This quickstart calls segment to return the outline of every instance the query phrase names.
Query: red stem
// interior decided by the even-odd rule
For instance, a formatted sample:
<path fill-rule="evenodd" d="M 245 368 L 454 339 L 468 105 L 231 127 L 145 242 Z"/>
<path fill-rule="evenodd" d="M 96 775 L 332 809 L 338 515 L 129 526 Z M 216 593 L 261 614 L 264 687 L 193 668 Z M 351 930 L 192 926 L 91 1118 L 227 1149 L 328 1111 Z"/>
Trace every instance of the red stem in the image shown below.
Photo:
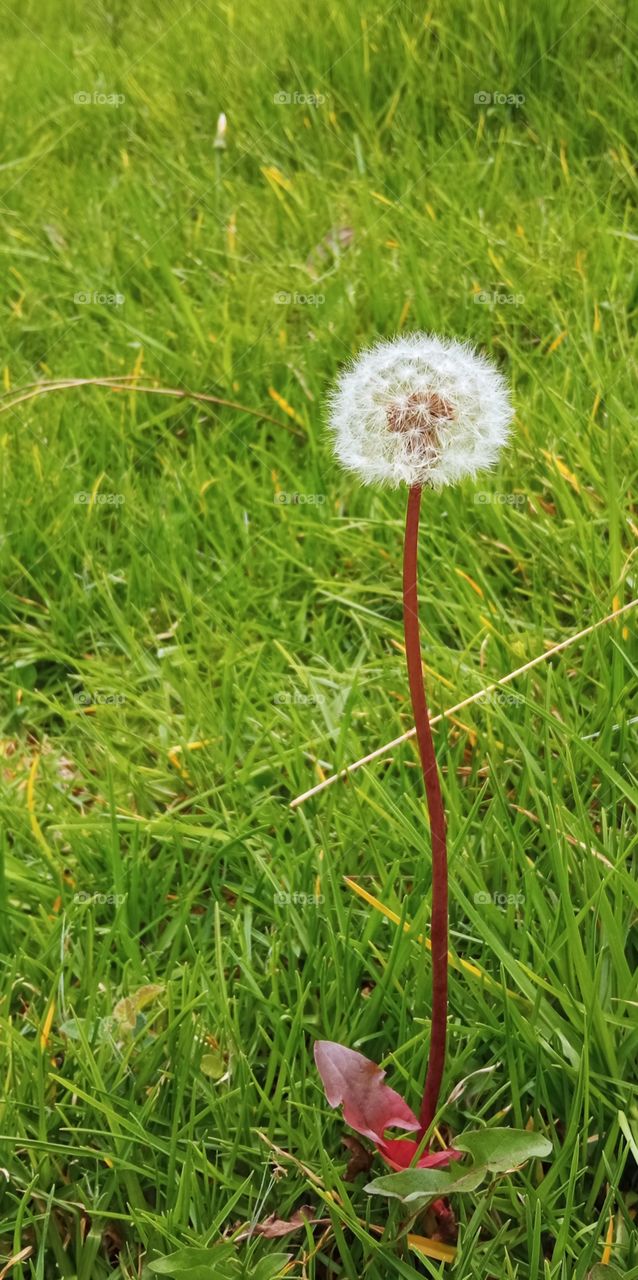
<path fill-rule="evenodd" d="M 417 581 L 418 541 L 421 487 L 415 484 L 409 491 L 405 531 L 403 575 L 403 604 L 405 644 L 409 683 L 417 739 L 422 766 L 430 824 L 432 853 L 432 904 L 431 927 L 432 981 L 432 1022 L 429 1059 L 420 1114 L 421 1139 L 430 1127 L 436 1113 L 445 1060 L 447 1020 L 448 948 L 448 884 L 445 816 L 424 684 L 420 640 Z"/>

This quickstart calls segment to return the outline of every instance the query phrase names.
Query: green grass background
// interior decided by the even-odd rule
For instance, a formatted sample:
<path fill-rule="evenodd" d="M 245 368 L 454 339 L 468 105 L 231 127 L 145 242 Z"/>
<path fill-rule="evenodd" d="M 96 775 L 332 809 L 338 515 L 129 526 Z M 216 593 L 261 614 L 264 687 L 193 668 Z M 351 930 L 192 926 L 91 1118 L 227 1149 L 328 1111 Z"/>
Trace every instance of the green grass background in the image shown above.
<path fill-rule="evenodd" d="M 452 947 L 493 979 L 490 985 L 453 971 L 446 1092 L 482 1067 L 441 1115 L 450 1132 L 487 1123 L 531 1124 L 553 1139 L 555 1157 L 460 1201 L 457 1260 L 443 1265 L 394 1243 L 401 1217 L 344 1180 L 343 1122 L 327 1108 L 311 1059 L 314 1037 L 338 1038 L 381 1062 L 412 1105 L 418 1104 L 429 1035 L 429 957 L 414 935 L 428 932 L 430 867 L 420 776 L 412 744 L 292 813 L 287 802 L 318 778 L 411 726 L 402 647 L 400 569 L 404 494 L 364 489 L 337 469 L 324 434 L 325 392 L 346 358 L 375 338 L 418 328 L 467 338 L 492 354 L 513 385 L 516 433 L 495 475 L 427 498 L 421 538 L 431 708 L 440 711 L 636 596 L 636 6 L 613 2 L 379 4 L 363 1 L 110 4 L 25 0 L 2 10 L 0 170 L 4 395 L 0 423 L 2 530 L 2 880 L 0 1244 L 12 1278 L 148 1276 L 147 1263 L 183 1244 L 214 1245 L 236 1225 L 312 1203 L 331 1229 L 236 1248 L 248 1274 L 268 1250 L 289 1251 L 295 1278 L 429 1276 L 581 1279 L 603 1255 L 638 1276 L 635 923 L 637 649 L 632 615 L 603 629 L 436 732 L 449 818 Z M 19 389 L 42 378 L 131 374 L 144 382 L 207 392 L 272 416 L 279 425 L 236 409 L 102 389 L 65 390 L 9 407 Z M 349 873 L 416 927 L 408 936 L 349 893 L 342 878 Z M 228 114 L 227 149 L 212 147 L 219 112 Z M 515 102 L 475 102 L 475 94 L 518 96 Z M 75 501 L 94 490 L 118 503 Z M 98 93 L 124 102 L 73 101 Z"/>

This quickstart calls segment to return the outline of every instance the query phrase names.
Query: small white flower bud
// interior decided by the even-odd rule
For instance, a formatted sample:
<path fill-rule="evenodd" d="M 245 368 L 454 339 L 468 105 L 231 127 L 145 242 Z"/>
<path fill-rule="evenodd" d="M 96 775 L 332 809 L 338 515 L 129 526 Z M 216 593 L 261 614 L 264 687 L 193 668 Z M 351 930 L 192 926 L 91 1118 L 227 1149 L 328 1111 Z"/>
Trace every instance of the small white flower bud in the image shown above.
<path fill-rule="evenodd" d="M 215 149 L 226 149 L 227 144 L 226 142 L 227 120 L 225 113 L 222 112 L 218 117 L 216 133 L 215 139 L 213 145 Z"/>

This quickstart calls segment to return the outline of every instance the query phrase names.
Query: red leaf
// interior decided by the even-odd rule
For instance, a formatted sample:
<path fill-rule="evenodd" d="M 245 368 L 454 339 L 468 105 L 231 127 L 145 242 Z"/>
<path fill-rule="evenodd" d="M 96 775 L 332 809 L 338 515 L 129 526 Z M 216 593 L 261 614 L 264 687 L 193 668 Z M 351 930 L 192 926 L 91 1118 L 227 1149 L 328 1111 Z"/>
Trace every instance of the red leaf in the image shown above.
<path fill-rule="evenodd" d="M 411 1167 L 424 1168 L 438 1168 L 447 1166 L 451 1160 L 459 1158 L 462 1153 L 451 1148 L 432 1153 L 425 1150 L 414 1164 L 418 1144 L 410 1139 L 383 1140 L 376 1143 L 379 1152 L 388 1165 L 395 1171 L 400 1171 Z"/>
<path fill-rule="evenodd" d="M 441 1241 L 450 1244 L 456 1244 L 458 1234 L 455 1215 L 449 1201 L 444 1198 L 438 1198 L 428 1206 L 425 1216 L 425 1225 L 428 1236 L 432 1239 Z"/>
<path fill-rule="evenodd" d="M 420 1128 L 418 1119 L 398 1093 L 382 1083 L 386 1073 L 376 1064 L 357 1052 L 334 1042 L 318 1041 L 314 1047 L 315 1061 L 323 1082 L 329 1106 L 336 1107 L 342 1102 L 344 1119 L 356 1132 L 382 1143 L 385 1129 L 391 1127 L 415 1131 Z"/>

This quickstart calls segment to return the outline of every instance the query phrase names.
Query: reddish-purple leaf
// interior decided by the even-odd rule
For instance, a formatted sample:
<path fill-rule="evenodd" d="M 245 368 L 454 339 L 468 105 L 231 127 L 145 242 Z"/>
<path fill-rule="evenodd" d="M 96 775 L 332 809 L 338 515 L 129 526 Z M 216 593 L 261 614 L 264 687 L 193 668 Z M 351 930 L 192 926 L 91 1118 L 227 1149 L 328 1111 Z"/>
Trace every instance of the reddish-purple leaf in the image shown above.
<path fill-rule="evenodd" d="M 382 1143 L 385 1129 L 392 1127 L 414 1131 L 420 1128 L 418 1119 L 399 1094 L 383 1083 L 385 1072 L 377 1065 L 359 1053 L 337 1043 L 320 1041 L 314 1045 L 315 1061 L 323 1082 L 329 1106 L 336 1107 L 342 1102 L 344 1119 L 356 1132 Z"/>
<path fill-rule="evenodd" d="M 451 1160 L 460 1158 L 462 1153 L 451 1148 L 442 1151 L 432 1152 L 424 1151 L 415 1163 L 415 1158 L 419 1145 L 411 1139 L 397 1139 L 385 1140 L 376 1143 L 379 1152 L 388 1165 L 397 1172 L 411 1167 L 424 1168 L 437 1168 L 446 1167 Z"/>
<path fill-rule="evenodd" d="M 458 1231 L 454 1211 L 449 1201 L 445 1198 L 438 1198 L 430 1203 L 425 1213 L 424 1225 L 426 1234 L 429 1238 L 453 1245 L 457 1243 Z"/>

